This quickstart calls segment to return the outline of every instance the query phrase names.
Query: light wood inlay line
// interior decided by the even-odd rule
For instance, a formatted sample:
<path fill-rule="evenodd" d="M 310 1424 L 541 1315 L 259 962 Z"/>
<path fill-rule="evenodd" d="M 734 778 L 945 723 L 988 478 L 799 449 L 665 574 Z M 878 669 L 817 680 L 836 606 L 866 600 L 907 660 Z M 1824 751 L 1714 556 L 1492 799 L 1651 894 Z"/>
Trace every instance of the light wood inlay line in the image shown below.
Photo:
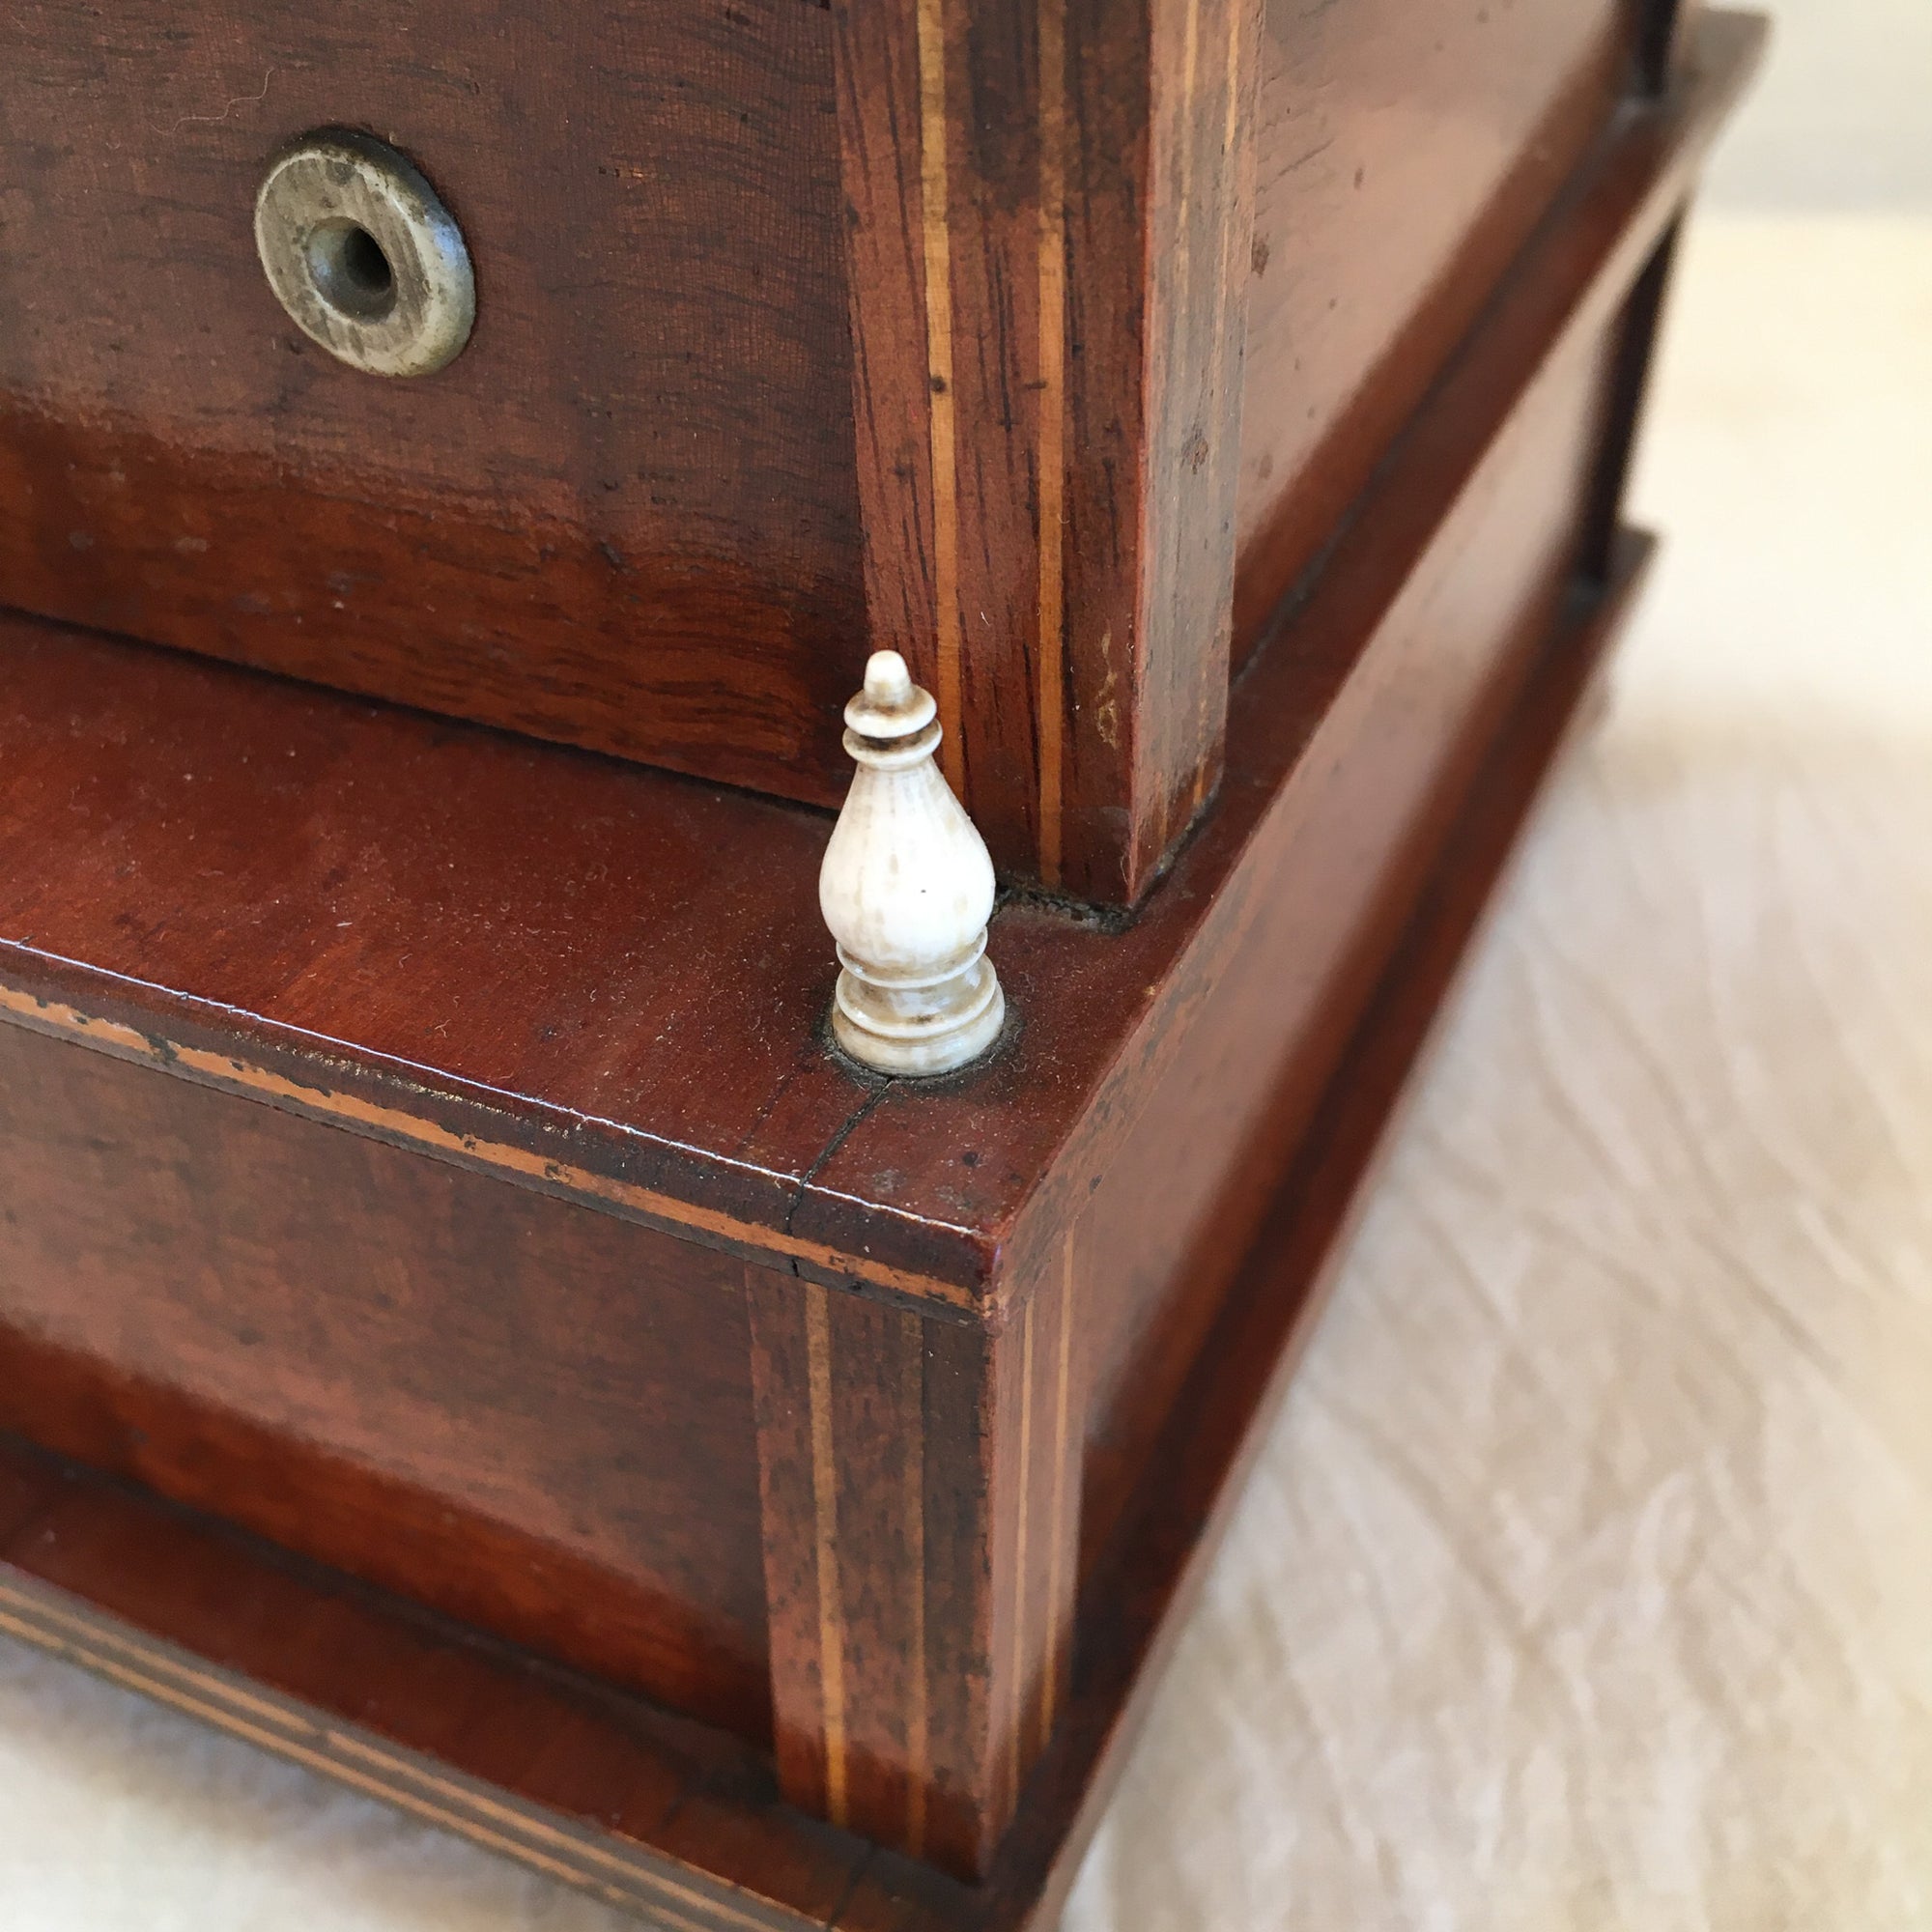
<path fill-rule="evenodd" d="M 0 1602 L 19 1614 L 0 1610 L 0 1632 L 185 1713 L 285 1760 L 293 1761 L 621 1906 L 635 1909 L 641 1899 L 669 1918 L 672 1898 L 701 1911 L 712 1924 L 723 1914 L 751 1929 L 766 1924 L 617 1853 L 435 1775 L 396 1748 L 375 1747 L 312 1719 L 298 1704 L 274 1704 L 243 1694 L 227 1681 L 112 1638 L 79 1618 L 64 1615 L 46 1600 L 0 1585 Z M 597 1880 L 582 1868 L 537 1851 L 531 1839 L 604 1869 L 624 1884 Z M 364 1776 L 342 1760 L 349 1750 L 370 1762 L 384 1776 Z M 483 1819 L 500 1818 L 510 1832 L 494 1831 Z M 235 1705 L 259 1713 L 264 1721 L 252 1723 Z M 677 1915 L 672 1922 L 696 1928 L 700 1921 Z M 399 1788 L 398 1779 L 422 1787 L 419 1792 Z"/>
<path fill-rule="evenodd" d="M 1179 178 L 1176 244 L 1176 283 L 1183 318 L 1190 320 L 1194 295 L 1191 280 L 1193 212 L 1196 207 L 1194 176 L 1196 105 L 1200 89 L 1199 65 L 1200 0 L 1189 0 L 1186 16 L 1182 80 L 1175 130 L 1178 143 Z M 1221 353 L 1218 334 L 1209 353 L 1210 366 L 1203 385 L 1204 397 L 1210 396 L 1215 386 L 1212 364 Z M 1193 799 L 1195 810 L 1202 801 L 1206 780 L 1206 766 L 1197 762 Z M 1170 337 L 1170 355 L 1182 348 L 1186 338 Z M 1177 539 L 1180 536 L 1184 521 L 1177 516 L 1171 521 Z M 1165 843 L 1168 823 L 1164 804 L 1159 838 Z M 1173 563 L 1178 571 L 1179 556 L 1178 549 Z"/>
<path fill-rule="evenodd" d="M 1236 381 L 1236 350 L 1228 337 L 1230 301 L 1244 270 L 1239 252 L 1250 243 L 1249 225 L 1225 213 L 1221 224 L 1222 251 L 1215 295 L 1213 383 L 1208 399 L 1237 449 L 1241 424 L 1216 402 Z M 1246 101 L 1241 57 L 1250 0 L 1231 0 L 1228 29 L 1222 150 L 1224 174 L 1219 187 L 1225 206 L 1239 212 L 1249 206 L 1241 179 L 1251 160 L 1240 149 L 1242 111 Z M 1199 702 L 1196 746 L 1206 746 L 1211 737 L 1210 713 L 1216 698 L 1205 684 Z M 1205 804 L 1213 761 L 1204 756 L 1197 759 L 1192 807 L 1197 813 Z M 1232 630 L 1232 611 L 1223 619 Z M 1216 451 L 1214 460 L 1227 461 L 1226 455 Z"/>
<path fill-rule="evenodd" d="M 1175 327 L 1176 318 L 1186 319 L 1192 287 L 1192 233 L 1195 204 L 1193 113 L 1199 88 L 1200 0 L 1188 0 L 1177 100 L 1167 115 L 1166 134 L 1173 145 L 1175 171 L 1173 240 L 1169 303 L 1179 302 L 1179 310 L 1170 307 L 1164 327 L 1166 368 L 1161 372 L 1159 405 L 1166 418 L 1166 446 L 1171 457 L 1185 440 L 1175 440 L 1174 390 L 1194 379 L 1192 370 L 1176 369 L 1178 357 L 1194 346 Z M 1174 587 L 1181 582 L 1180 552 L 1185 520 L 1171 506 L 1161 521 L 1162 541 L 1144 549 L 1141 606 L 1149 612 L 1163 610 L 1170 624 L 1176 619 Z M 1150 849 L 1163 851 L 1169 842 L 1173 798 L 1164 782 L 1156 792 Z M 1179 465 L 1166 475 L 1143 474 L 1143 490 L 1172 493 L 1181 488 Z M 1154 80 L 1158 115 L 1159 72 Z M 1151 440 L 1144 448 L 1158 449 L 1161 443 Z M 1151 640 L 1143 639 L 1141 648 L 1145 653 Z"/>
<path fill-rule="evenodd" d="M 944 0 L 917 0 L 917 33 L 920 83 L 922 215 L 934 526 L 934 582 L 937 652 L 937 702 L 944 734 L 940 754 L 941 767 L 956 793 L 965 784 L 962 718 L 962 624 L 959 592 L 959 526 L 949 213 L 948 120 Z"/>
<path fill-rule="evenodd" d="M 917 1453 L 907 1457 L 905 1476 L 905 1520 L 911 1621 L 907 1722 L 907 1851 L 916 1859 L 923 1856 L 925 1840 L 927 1788 L 930 1775 L 929 1698 L 926 1672 L 926 1599 L 924 1502 L 925 1452 L 923 1327 L 917 1317 L 902 1317 L 909 1356 L 903 1392 L 904 1412 L 918 1419 Z"/>
<path fill-rule="evenodd" d="M 1040 107 L 1040 200 L 1037 258 L 1039 402 L 1037 447 L 1038 538 L 1037 739 L 1039 766 L 1039 857 L 1043 881 L 1056 886 L 1061 879 L 1065 714 L 1064 669 L 1065 581 L 1065 373 L 1066 304 L 1065 259 L 1065 27 L 1064 0 L 1040 0 L 1038 14 Z"/>
<path fill-rule="evenodd" d="M 838 1827 L 846 1827 L 849 1817 L 843 1621 L 837 1537 L 837 1469 L 833 1433 L 828 1293 L 821 1285 L 808 1284 L 806 1293 L 810 1415 L 816 1543 L 815 1558 L 820 1630 L 820 1671 L 828 1820 Z"/>
<path fill-rule="evenodd" d="M 1029 1296 L 1021 1324 L 1021 1386 L 1018 1405 L 1019 1427 L 1011 1658 L 1012 1702 L 1009 1724 L 1009 1775 L 1011 1793 L 1016 1799 L 1021 1780 L 1024 1714 L 1029 1686 L 1028 1608 L 1031 1595 L 1028 1577 L 1029 1501 L 1033 1475 L 1031 1443 L 1034 1375 L 1034 1317 L 1038 1295 Z"/>
<path fill-rule="evenodd" d="M 1059 1304 L 1059 1339 L 1055 1400 L 1054 1459 L 1047 1597 L 1049 1626 L 1047 1665 L 1042 1674 L 1037 1749 L 1044 1750 L 1057 1716 L 1057 1696 L 1064 1674 L 1065 1652 L 1071 1629 L 1071 1605 L 1062 1605 L 1066 1581 L 1065 1551 L 1075 1533 L 1067 1518 L 1067 1437 L 1069 1421 L 1070 1346 L 1074 1313 L 1075 1249 L 1074 1230 L 1069 1233 L 1064 1248 L 1062 1290 Z"/>
<path fill-rule="evenodd" d="M 983 1304 L 966 1289 L 937 1278 L 895 1269 L 724 1213 L 520 1148 L 445 1127 L 434 1121 L 340 1092 L 307 1085 L 236 1058 L 178 1043 L 13 987 L 0 985 L 0 1014 L 12 1014 L 29 1027 L 224 1089 L 251 1093 L 301 1114 L 567 1192 L 590 1205 L 621 1208 L 671 1227 L 825 1266 L 860 1281 L 973 1312 Z"/>

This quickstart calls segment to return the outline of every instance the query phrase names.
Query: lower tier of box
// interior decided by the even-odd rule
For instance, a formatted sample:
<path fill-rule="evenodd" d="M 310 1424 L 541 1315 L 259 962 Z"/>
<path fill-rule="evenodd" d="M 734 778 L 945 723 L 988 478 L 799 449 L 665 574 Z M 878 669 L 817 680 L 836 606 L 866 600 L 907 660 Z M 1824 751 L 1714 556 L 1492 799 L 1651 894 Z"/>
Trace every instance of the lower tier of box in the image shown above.
<path fill-rule="evenodd" d="M 785 1805 L 769 1756 L 729 1734 L 547 1662 L 18 1438 L 0 1440 L 0 1630 L 669 1927 L 1002 1928 L 1050 1925 L 1216 1541 L 1216 1533 L 1310 1328 L 1390 1119 L 1503 866 L 1591 688 L 1649 555 L 1644 541 L 1625 538 L 1601 589 L 1572 595 L 1425 881 L 1296 1159 L 1277 1180 L 1259 1232 L 1166 1418 L 1113 1538 L 1082 1588 L 1068 1700 L 985 1879 L 963 1885 Z"/>

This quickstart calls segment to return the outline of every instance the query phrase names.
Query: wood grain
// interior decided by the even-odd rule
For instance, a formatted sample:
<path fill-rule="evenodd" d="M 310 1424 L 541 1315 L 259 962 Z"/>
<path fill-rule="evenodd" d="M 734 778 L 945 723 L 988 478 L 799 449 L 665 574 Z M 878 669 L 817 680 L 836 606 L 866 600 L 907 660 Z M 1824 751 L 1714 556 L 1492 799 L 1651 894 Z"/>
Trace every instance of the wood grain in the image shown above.
<path fill-rule="evenodd" d="M 34 1518 L 0 1546 L 0 1629 L 216 1727 L 660 1924 L 741 1932 L 830 1924 L 844 1898 L 865 1898 L 871 1848 L 779 1806 L 767 1766 L 743 1745 L 589 1680 L 539 1664 L 407 1605 L 93 1473 L 0 1437 L 0 1478 L 37 1495 Z"/>
<path fill-rule="evenodd" d="M 406 24 L 376 0 L 329 6 L 128 0 L 108 16 L 78 0 L 25 0 L 1 22 L 0 489 L 0 601 L 823 804 L 843 792 L 837 714 L 863 666 L 865 612 L 851 419 L 829 15 L 797 0 L 559 11 L 510 0 L 456 0 Z M 327 125 L 353 125 L 399 146 L 425 171 L 464 229 L 477 273 L 478 322 L 468 351 L 435 378 L 384 382 L 343 367 L 301 335 L 271 296 L 253 251 L 252 198 L 278 145 Z"/>
<path fill-rule="evenodd" d="M 767 1651 L 744 1291 L 731 1258 L 8 1026 L 0 1030 L 0 1425 L 225 1515 L 273 1539 L 758 1740 L 769 1730 Z"/>
<path fill-rule="evenodd" d="M 777 1757 L 781 1788 L 795 1805 L 965 1878 L 983 1872 L 1063 1701 L 1069 1660 L 1079 1500 L 1079 1415 L 1066 1270 L 1032 1296 L 1011 1328 L 992 1336 L 753 1268 L 747 1270 L 753 1337 Z"/>
<path fill-rule="evenodd" d="M 1620 547 L 1605 590 L 1579 599 L 1551 641 L 1441 857 L 1298 1163 L 1282 1180 L 1251 1258 L 1237 1274 L 1214 1340 L 1169 1420 L 1166 1448 L 1084 1599 L 1079 1668 L 1018 1820 L 983 1884 L 967 1888 L 775 1804 L 766 1769 L 743 1747 L 568 1674 L 541 1668 L 412 1608 L 0 1438 L 0 1494 L 14 1499 L 0 1538 L 0 1630 L 666 1926 L 726 1932 L 1049 1932 L 1202 1580 L 1233 1499 L 1313 1322 L 1389 1115 L 1506 856 L 1641 575 L 1645 545 Z"/>
<path fill-rule="evenodd" d="M 1261 852 L 1351 850 L 1350 812 L 1326 816 L 1324 772 L 1346 755 L 1402 794 L 1461 728 L 1453 713 L 1431 734 L 1427 711 L 1404 715 L 1398 680 L 1383 699 L 1392 736 L 1358 730 L 1400 650 L 1398 604 L 1541 376 L 1610 327 L 1681 208 L 1702 152 L 1763 45 L 1758 25 L 1743 15 L 1709 14 L 1696 80 L 1625 121 L 1619 139 L 1570 189 L 1386 464 L 1302 602 L 1254 660 L 1233 695 L 1226 777 L 1217 804 L 1139 918 L 1122 932 L 1094 931 L 1031 902 L 1011 902 L 997 916 L 989 948 L 1024 1029 L 1003 1054 L 964 1081 L 887 1089 L 816 1169 L 787 1224 L 789 1235 L 937 1276 L 980 1270 L 997 1304 L 1000 1280 L 1034 1281 L 1057 1250 L 1062 1229 L 1120 1151 L 1160 1068 L 1175 1065 L 1264 901 L 1236 911 L 1232 884 Z M 1332 932 L 1321 897 L 1278 910 L 1293 932 L 1291 960 L 1314 959 Z M 1243 1139 L 1241 1102 L 1264 1084 L 1252 1058 L 1241 1058 L 1217 1131 L 1231 1148 Z M 1484 564 L 1474 555 L 1447 568 L 1453 581 L 1480 586 Z"/>
<path fill-rule="evenodd" d="M 1009 876 L 1115 907 L 1138 902 L 1220 782 L 1230 651 L 1242 658 L 1339 525 L 1564 179 L 1607 123 L 1640 31 L 1662 45 L 1662 16 L 1629 0 L 1305 8 L 1296 0 L 767 0 L 719 10 L 688 0 L 615 23 L 507 0 L 463 0 L 404 35 L 368 0 L 313 18 L 293 2 L 203 9 L 180 30 L 165 0 L 139 0 L 107 30 L 79 0 L 34 0 L 0 28 L 11 174 L 0 305 L 0 488 L 20 512 L 0 525 L 0 598 L 12 605 L 823 806 L 845 788 L 838 718 L 869 645 L 900 647 L 940 697 L 947 767 Z M 336 122 L 395 141 L 423 166 L 467 231 L 480 282 L 471 347 L 433 380 L 381 383 L 336 365 L 280 314 L 255 263 L 247 211 L 268 156 L 292 135 Z"/>
<path fill-rule="evenodd" d="M 655 1633 L 623 1659 L 696 1699 L 747 1693 L 752 1674 L 682 1643 L 677 1616 L 719 1634 L 682 1564 L 759 1609 L 770 1706 L 720 1713 L 747 1738 L 769 1728 L 781 1791 L 900 1851 L 849 1869 L 851 1923 L 1023 1922 L 1043 1905 L 1238 1443 L 1288 1307 L 1301 1299 L 1433 999 L 1634 568 L 1604 539 L 1662 281 L 1658 265 L 1707 138 L 1762 43 L 1751 23 L 1708 17 L 1690 80 L 1631 114 L 1565 195 L 1388 459 L 1317 577 L 1236 688 L 1222 795 L 1138 920 L 1102 923 L 1022 898 L 1001 911 L 992 943 L 1022 1024 L 985 1066 L 920 1086 L 854 1078 L 814 1035 L 831 971 L 808 905 L 824 821 L 760 801 L 25 622 L 0 620 L 12 698 L 0 721 L 0 1039 L 62 1090 L 19 1117 L 20 1231 L 22 1294 L 0 1321 L 33 1432 L 517 1634 L 572 1657 L 575 1570 L 516 1597 L 531 1541 L 624 1569 L 613 1602 Z M 411 1533 L 424 1500 L 454 1509 L 465 1548 L 365 1558 L 344 1527 L 359 1518 Z M 465 1452 L 473 1416 L 528 1419 L 504 1467 Z M 389 1309 L 373 1298 L 416 1242 L 422 1294 Z M 1274 1223 L 1284 1170 L 1338 1191 Z M 615 1462 L 663 1428 L 659 1492 Z M 1271 1225 L 1296 1258 L 1286 1274 L 1245 1258 Z M 481 1557 L 500 1600 L 466 1600 L 463 1562 Z M 715 1408 L 737 1458 L 679 1405 Z M 138 1184 L 102 1198 L 122 1145 Z M 177 1278 L 208 1255 L 227 1293 Z M 310 1341 L 326 1308 L 354 1318 Z"/>
<path fill-rule="evenodd" d="M 1068 1711 L 981 1894 L 985 1925 L 1054 1926 L 1115 1781 L 1128 1759 L 1257 1455 L 1324 1305 L 1415 1067 L 1531 810 L 1574 734 L 1593 717 L 1595 683 L 1654 558 L 1652 540 L 1627 530 L 1602 585 L 1579 585 L 1565 607 L 1444 844 L 1291 1168 L 1281 1179 L 1193 1371 L 1168 1416 L 1140 1492 L 1081 1592 L 1079 1653 Z"/>
<path fill-rule="evenodd" d="M 1213 785 L 1224 708 L 1235 427 L 1238 419 L 1257 7 L 1252 0 L 1054 0 L 967 8 L 957 0 L 842 0 L 835 9 L 867 592 L 874 641 L 900 649 L 936 695 L 948 735 L 941 757 L 1005 869 L 1111 903 L 1134 900 Z"/>
<path fill-rule="evenodd" d="M 1257 118 L 1259 169 L 1249 307 L 1249 352 L 1237 514 L 1241 558 L 1234 622 L 1237 659 L 1244 658 L 1337 529 L 1379 460 L 1493 294 L 1498 280 L 1591 145 L 1602 138 L 1630 74 L 1637 12 L 1627 0 L 1521 0 L 1509 8 L 1469 0 L 1420 8 L 1386 0 L 1324 8 L 1269 0 Z"/>
<path fill-rule="evenodd" d="M 1120 1113 L 1107 1122 L 1105 1156 L 1092 1159 L 1090 1265 L 1107 1293 L 1094 1295 L 1087 1342 L 1094 1382 L 1085 1544 L 1090 1553 L 1109 1532 L 1116 1509 L 1137 1485 L 1158 1423 L 1191 1363 L 1281 1169 L 1300 1140 L 1471 779 L 1554 621 L 1581 552 L 1609 407 L 1614 329 L 1568 345 L 1536 381 L 1405 585 L 1315 736 L 1318 752 L 1295 783 L 1299 810 L 1261 838 L 1265 895 L 1225 893 L 1204 928 L 1201 947 L 1166 987 Z"/>
<path fill-rule="evenodd" d="M 1070 1202 L 1107 1153 L 1104 1131 L 1064 1163 L 1075 1125 L 1108 1122 L 1140 1050 L 1166 1023 L 1150 991 L 1173 977 L 1265 824 L 1297 824 L 1323 742 L 1317 728 L 1541 368 L 1608 324 L 1677 213 L 1702 148 L 1756 55 L 1755 30 L 1722 14 L 1708 19 L 1698 80 L 1630 119 L 1617 144 L 1576 185 L 1402 443 L 1277 649 L 1264 649 L 1237 689 L 1221 801 L 1140 918 L 1122 931 L 1014 900 L 996 915 L 990 947 L 1025 1022 L 998 1058 L 959 1079 L 896 1087 L 857 1080 L 831 1057 L 817 1032 L 836 968 L 812 904 L 825 821 L 774 804 L 30 622 L 0 617 L 9 696 L 0 727 L 0 999 L 8 1017 L 384 1139 L 843 1285 L 972 1318 L 1046 1262 Z"/>

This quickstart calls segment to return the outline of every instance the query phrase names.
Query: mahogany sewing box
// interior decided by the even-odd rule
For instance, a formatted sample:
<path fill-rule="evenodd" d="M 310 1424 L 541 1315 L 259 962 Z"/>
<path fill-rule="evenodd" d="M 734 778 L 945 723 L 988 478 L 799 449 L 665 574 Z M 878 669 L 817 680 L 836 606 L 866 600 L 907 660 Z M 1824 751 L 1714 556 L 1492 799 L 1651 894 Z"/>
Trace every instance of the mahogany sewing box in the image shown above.
<path fill-rule="evenodd" d="M 1618 508 L 1675 238 L 1706 149 L 1761 51 L 1754 18 L 1660 0 L 660 0 L 651 6 L 18 0 L 0 28 L 0 1629 L 671 1927 L 1042 1929 L 1054 1920 L 1461 953 L 1642 577 L 1650 548 Z M 868 1074 L 826 1034 L 836 961 L 813 888 L 848 777 L 839 713 L 875 647 L 897 648 L 937 699 L 944 766 L 1003 882 L 988 943 L 1010 1010 L 992 1053 L 937 1080 Z M 356 193 L 366 160 L 391 212 L 277 229 L 284 193 Z M 419 284 L 392 214 L 449 273 Z"/>

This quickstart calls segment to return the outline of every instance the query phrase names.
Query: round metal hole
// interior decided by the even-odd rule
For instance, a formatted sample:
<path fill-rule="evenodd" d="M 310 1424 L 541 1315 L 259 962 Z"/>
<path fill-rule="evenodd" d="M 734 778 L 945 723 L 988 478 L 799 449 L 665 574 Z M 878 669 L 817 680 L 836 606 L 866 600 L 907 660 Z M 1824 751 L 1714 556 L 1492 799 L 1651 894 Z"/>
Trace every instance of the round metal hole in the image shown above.
<path fill-rule="evenodd" d="M 396 299 L 396 277 L 385 253 L 367 229 L 346 221 L 324 223 L 311 232 L 307 246 L 309 271 L 322 298 L 338 312 L 361 321 L 380 321 L 393 311 Z"/>
<path fill-rule="evenodd" d="M 350 130 L 324 130 L 305 137 L 275 159 L 258 194 L 254 218 L 258 252 L 271 288 L 289 315 L 306 334 L 352 367 L 389 376 L 425 375 L 444 366 L 466 346 L 474 319 L 474 278 L 461 232 L 419 171 L 394 148 Z"/>

